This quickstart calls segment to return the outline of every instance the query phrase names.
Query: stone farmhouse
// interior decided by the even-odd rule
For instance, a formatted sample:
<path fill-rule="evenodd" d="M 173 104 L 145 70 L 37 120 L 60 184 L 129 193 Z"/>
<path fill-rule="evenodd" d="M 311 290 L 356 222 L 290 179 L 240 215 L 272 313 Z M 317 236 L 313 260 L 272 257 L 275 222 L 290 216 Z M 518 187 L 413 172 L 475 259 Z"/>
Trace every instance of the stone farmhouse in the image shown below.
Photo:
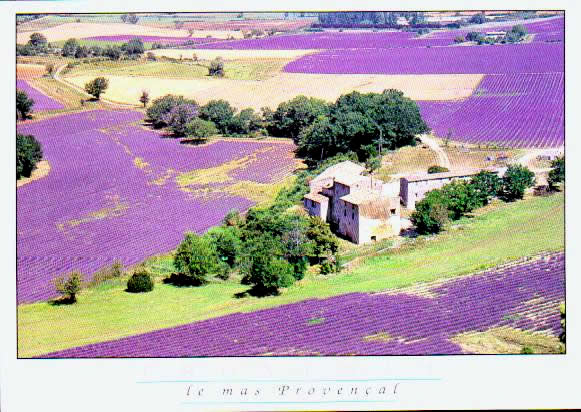
<path fill-rule="evenodd" d="M 458 179 L 466 180 L 479 173 L 482 169 L 465 169 L 454 171 L 430 174 L 426 173 L 411 175 L 404 177 L 400 179 L 400 195 L 402 204 L 408 209 L 415 209 L 415 204 L 424 198 L 427 192 L 441 187 Z M 490 168 L 485 170 L 502 175 L 505 169 L 494 169 Z"/>
<path fill-rule="evenodd" d="M 360 244 L 400 234 L 402 226 L 407 227 L 408 221 L 400 217 L 401 205 L 410 210 L 415 209 L 416 203 L 424 198 L 427 192 L 441 187 L 455 180 L 468 179 L 480 172 L 482 169 L 467 169 L 431 174 L 425 173 L 406 176 L 395 183 L 386 183 L 379 179 L 364 175 L 365 168 L 348 160 L 328 168 L 318 176 L 309 182 L 310 192 L 303 197 L 304 207 L 310 215 L 319 217 L 330 224 L 332 230 L 355 243 Z M 502 176 L 506 168 L 495 169 L 487 168 L 486 170 Z"/>
<path fill-rule="evenodd" d="M 400 217 L 400 203 L 399 196 L 390 196 L 391 187 L 378 179 L 362 175 L 365 169 L 361 166 L 349 161 L 345 161 L 329 168 L 310 182 L 310 192 L 304 198 L 304 206 L 310 215 L 319 217 L 331 225 L 332 230 L 358 244 L 364 243 L 399 234 L 401 228 Z"/>

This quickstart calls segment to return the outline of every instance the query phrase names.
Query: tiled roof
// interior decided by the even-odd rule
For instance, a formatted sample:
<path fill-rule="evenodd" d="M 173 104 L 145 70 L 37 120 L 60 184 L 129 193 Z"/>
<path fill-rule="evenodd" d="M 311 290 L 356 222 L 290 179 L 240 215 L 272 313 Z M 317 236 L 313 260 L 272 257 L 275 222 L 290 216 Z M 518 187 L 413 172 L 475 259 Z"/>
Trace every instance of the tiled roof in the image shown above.
<path fill-rule="evenodd" d="M 307 199 L 313 200 L 319 203 L 324 203 L 328 202 L 329 198 L 318 193 L 317 193 L 312 192 L 305 195 L 304 198 Z"/>
<path fill-rule="evenodd" d="M 483 170 L 494 172 L 498 172 L 498 169 L 461 169 L 457 170 L 448 172 L 436 173 L 428 174 L 430 173 L 424 173 L 411 175 L 404 177 L 408 182 L 414 182 L 428 180 L 443 179 L 457 177 L 471 176 L 476 174 Z"/>

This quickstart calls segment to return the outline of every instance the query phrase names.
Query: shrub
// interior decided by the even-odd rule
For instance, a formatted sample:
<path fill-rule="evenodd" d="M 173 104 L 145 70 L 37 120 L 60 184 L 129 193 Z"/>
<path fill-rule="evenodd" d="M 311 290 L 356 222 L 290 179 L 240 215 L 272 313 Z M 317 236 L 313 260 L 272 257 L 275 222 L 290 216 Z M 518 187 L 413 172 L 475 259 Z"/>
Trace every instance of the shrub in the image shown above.
<path fill-rule="evenodd" d="M 135 271 L 130 278 L 127 283 L 127 292 L 134 293 L 138 293 L 149 292 L 153 290 L 154 284 L 152 278 L 150 274 L 145 268 L 140 268 Z"/>
<path fill-rule="evenodd" d="M 207 280 L 207 275 L 216 269 L 218 262 L 218 256 L 215 244 L 212 239 L 206 236 L 200 236 L 193 233 L 187 233 L 184 239 L 177 249 L 174 258 L 174 265 L 180 274 L 187 276 L 194 286 L 204 284 Z"/>
<path fill-rule="evenodd" d="M 235 108 L 230 105 L 226 100 L 210 100 L 208 103 L 200 108 L 200 118 L 211 121 L 215 124 L 219 131 L 224 134 L 228 133 L 235 112 Z"/>
<path fill-rule="evenodd" d="M 428 168 L 427 171 L 430 174 L 446 172 L 450 171 L 449 170 L 448 168 L 437 165 L 433 165 Z"/>
<path fill-rule="evenodd" d="M 46 52 L 47 46 L 48 48 L 48 43 L 46 38 L 43 34 L 39 33 L 32 33 L 27 44 L 30 48 L 34 49 L 37 52 Z"/>
<path fill-rule="evenodd" d="M 303 129 L 315 121 L 320 116 L 326 116 L 329 112 L 329 106 L 324 100 L 311 97 L 301 96 L 297 96 L 291 100 L 280 104 L 272 115 L 272 123 L 269 132 L 276 136 L 285 137 L 290 137 L 296 140 Z"/>
<path fill-rule="evenodd" d="M 471 17 L 469 20 L 470 23 L 478 24 L 482 24 L 486 22 L 486 18 L 484 14 L 480 13 Z"/>
<path fill-rule="evenodd" d="M 17 180 L 23 177 L 30 177 L 32 171 L 36 168 L 36 164 L 40 161 L 43 155 L 41 144 L 33 137 L 35 136 L 17 134 L 16 143 L 16 172 Z"/>
<path fill-rule="evenodd" d="M 190 103 L 182 103 L 175 106 L 167 113 L 162 117 L 163 121 L 169 128 L 175 136 L 184 136 L 186 133 L 186 125 L 198 116 L 198 106 Z"/>
<path fill-rule="evenodd" d="M 19 114 L 21 119 L 27 119 L 34 105 L 34 100 L 28 97 L 27 93 L 21 90 L 17 90 L 16 97 L 16 108 L 17 114 Z"/>
<path fill-rule="evenodd" d="M 98 285 L 108 280 L 121 278 L 123 275 L 123 266 L 120 260 L 116 260 L 113 264 L 109 266 L 102 269 L 95 273 L 90 283 L 90 286 Z"/>
<path fill-rule="evenodd" d="M 108 80 L 103 77 L 98 77 L 93 80 L 85 84 L 85 91 L 89 94 L 91 94 L 95 99 L 99 100 L 100 96 L 108 87 Z"/>
<path fill-rule="evenodd" d="M 209 72 L 209 76 L 219 77 L 223 77 L 225 73 L 224 70 L 224 62 L 218 57 L 217 56 L 210 64 L 209 69 L 208 67 Z"/>
<path fill-rule="evenodd" d="M 319 217 L 314 216 L 309 218 L 309 226 L 306 233 L 307 238 L 313 242 L 313 255 L 319 259 L 327 256 L 331 253 L 333 255 L 337 253 L 339 246 L 337 238 L 330 230 L 330 226 Z"/>
<path fill-rule="evenodd" d="M 420 234 L 430 234 L 439 233 L 443 227 L 449 220 L 449 215 L 450 213 L 446 206 L 446 203 L 440 191 L 435 190 L 428 193 L 426 197 L 416 204 L 416 210 L 412 213 L 411 218 L 412 223 L 416 226 L 416 231 Z"/>
<path fill-rule="evenodd" d="M 75 52 L 74 57 L 77 58 L 84 58 L 88 57 L 89 53 L 89 49 L 85 46 L 78 46 Z"/>
<path fill-rule="evenodd" d="M 261 128 L 262 124 L 262 120 L 260 116 L 254 112 L 254 109 L 250 108 L 241 110 L 238 114 L 233 116 L 228 127 L 228 132 L 236 134 L 249 134 Z"/>
<path fill-rule="evenodd" d="M 482 170 L 470 180 L 470 185 L 474 188 L 476 197 L 477 197 L 479 206 L 487 205 L 492 198 L 498 196 L 502 190 L 502 179 L 495 173 Z"/>
<path fill-rule="evenodd" d="M 57 278 L 54 281 L 55 287 L 58 293 L 63 295 L 62 301 L 65 303 L 74 303 L 77 301 L 76 296 L 80 291 L 82 286 L 83 276 L 79 271 L 75 271 L 70 273 L 67 278 L 66 276 Z"/>
<path fill-rule="evenodd" d="M 506 171 L 502 179 L 503 186 L 502 193 L 504 200 L 509 201 L 513 201 L 517 199 L 522 199 L 526 189 L 533 186 L 535 182 L 535 177 L 534 173 L 524 166 L 520 165 L 510 165 Z"/>
<path fill-rule="evenodd" d="M 520 353 L 523 354 L 534 354 L 534 353 L 533 349 L 528 346 L 523 346 Z"/>
<path fill-rule="evenodd" d="M 548 174 L 548 179 L 547 179 L 550 189 L 554 189 L 557 183 L 564 183 L 565 179 L 565 160 L 563 156 L 557 158 L 551 162 L 551 166 L 552 170 Z"/>
<path fill-rule="evenodd" d="M 483 37 L 481 33 L 477 32 L 470 32 L 466 34 L 466 38 L 465 36 L 466 41 L 476 41 L 476 42 L 483 39 Z"/>
<path fill-rule="evenodd" d="M 468 183 L 463 181 L 455 181 L 444 186 L 440 190 L 444 200 L 444 204 L 450 213 L 450 217 L 455 220 L 458 219 L 464 215 L 481 206 L 479 199 L 480 199 L 475 190 L 475 188 Z"/>
<path fill-rule="evenodd" d="M 212 136 L 218 134 L 218 130 L 216 126 L 213 122 L 208 120 L 204 120 L 200 118 L 196 118 L 185 125 L 185 136 L 190 137 L 201 139 L 205 139 Z"/>
<path fill-rule="evenodd" d="M 46 74 L 51 77 L 53 76 L 55 69 L 55 68 L 54 64 L 50 63 L 49 63 L 45 65 Z"/>
<path fill-rule="evenodd" d="M 122 54 L 122 49 L 118 46 L 107 46 L 103 52 L 103 55 L 113 60 L 119 60 Z"/>
<path fill-rule="evenodd" d="M 465 38 L 461 36 L 457 36 L 454 38 L 454 42 L 457 43 L 463 43 L 465 40 Z"/>
<path fill-rule="evenodd" d="M 560 311 L 561 323 L 562 331 L 560 335 L 559 334 L 559 338 L 562 343 L 566 343 L 566 322 L 565 305 L 563 302 L 560 306 Z"/>

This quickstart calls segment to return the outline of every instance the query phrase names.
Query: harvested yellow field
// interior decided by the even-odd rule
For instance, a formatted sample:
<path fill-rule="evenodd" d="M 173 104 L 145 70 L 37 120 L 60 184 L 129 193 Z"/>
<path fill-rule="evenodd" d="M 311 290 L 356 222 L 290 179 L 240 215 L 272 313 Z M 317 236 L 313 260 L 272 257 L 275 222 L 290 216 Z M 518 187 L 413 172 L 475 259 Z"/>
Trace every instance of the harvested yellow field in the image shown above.
<path fill-rule="evenodd" d="M 262 59 L 293 59 L 301 57 L 308 54 L 319 52 L 319 50 L 239 50 L 201 49 L 159 49 L 150 51 L 157 57 L 162 57 L 191 59 L 194 53 L 199 60 L 211 60 L 219 56 L 224 60 L 240 60 L 249 59 L 253 60 Z"/>
<path fill-rule="evenodd" d="M 365 75 L 280 73 L 263 81 L 207 78 L 201 79 L 166 79 L 146 77 L 114 76 L 105 76 L 109 81 L 109 87 L 102 97 L 120 103 L 138 104 L 138 99 L 144 89 L 148 91 L 152 99 L 169 93 L 182 95 L 196 99 L 201 105 L 212 99 L 225 99 L 238 108 L 251 107 L 257 109 L 266 106 L 276 108 L 278 104 L 299 95 L 321 98 L 328 101 L 333 101 L 341 95 L 355 90 L 362 92 L 381 92 L 386 89 L 394 88 L 403 91 L 405 95 L 415 100 L 449 100 L 469 97 L 484 75 Z M 92 80 L 92 76 L 76 76 L 65 80 L 82 88 L 87 81 Z"/>
<path fill-rule="evenodd" d="M 180 37 L 189 37 L 188 30 L 168 29 L 121 23 L 66 23 L 61 25 L 38 31 L 45 36 L 49 42 L 62 40 L 66 40 L 70 38 L 82 38 L 107 35 L 107 36 L 116 35 L 144 35 L 157 36 Z M 34 32 L 21 32 L 17 34 L 17 43 L 22 44 L 28 42 L 30 35 Z M 205 37 L 211 33 L 204 32 L 202 37 Z"/>
<path fill-rule="evenodd" d="M 44 65 L 34 64 L 17 64 L 16 66 L 17 78 L 20 79 L 27 80 L 42 77 L 46 69 Z"/>

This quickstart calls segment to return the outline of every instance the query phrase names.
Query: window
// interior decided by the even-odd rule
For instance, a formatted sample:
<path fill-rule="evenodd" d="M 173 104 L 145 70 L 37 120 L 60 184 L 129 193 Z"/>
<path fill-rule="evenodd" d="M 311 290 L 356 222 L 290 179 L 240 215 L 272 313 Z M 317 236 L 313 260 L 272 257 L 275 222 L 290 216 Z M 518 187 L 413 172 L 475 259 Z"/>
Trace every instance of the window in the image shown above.
<path fill-rule="evenodd" d="M 376 236 L 371 236 L 371 241 L 376 241 L 376 239 L 377 241 Z"/>
<path fill-rule="evenodd" d="M 396 214 L 396 209 L 391 209 L 391 214 L 394 215 Z"/>

